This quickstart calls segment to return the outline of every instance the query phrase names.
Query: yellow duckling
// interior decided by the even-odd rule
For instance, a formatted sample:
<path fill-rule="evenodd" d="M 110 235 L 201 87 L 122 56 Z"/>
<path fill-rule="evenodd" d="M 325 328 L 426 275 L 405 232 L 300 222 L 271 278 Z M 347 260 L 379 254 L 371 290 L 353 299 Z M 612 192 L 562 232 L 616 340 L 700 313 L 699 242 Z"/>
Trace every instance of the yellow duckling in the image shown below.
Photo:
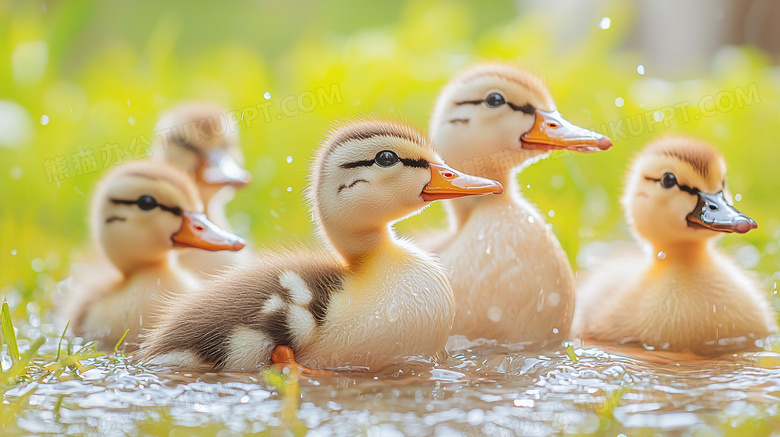
<path fill-rule="evenodd" d="M 641 344 L 656 350 L 687 351 L 704 356 L 738 347 L 751 347 L 757 339 L 777 330 L 774 312 L 765 293 L 754 276 L 738 267 L 731 259 L 712 246 L 720 233 L 745 233 L 757 227 L 757 223 L 728 204 L 725 185 L 726 167 L 723 157 L 711 146 L 698 140 L 686 138 L 666 138 L 651 143 L 640 153 L 631 168 L 623 201 L 627 219 L 637 238 L 645 247 L 645 257 L 623 257 L 607 263 L 580 285 L 573 329 L 583 340 Z"/>
<path fill-rule="evenodd" d="M 526 72 L 507 65 L 487 64 L 469 69 L 449 83 L 440 94 L 431 120 L 430 135 L 446 161 L 457 168 L 479 176 L 497 180 L 508 188 L 510 195 L 459 199 L 446 202 L 451 231 L 423 245 L 440 254 L 442 262 L 452 273 L 451 281 L 457 306 L 457 315 L 452 333 L 474 338 L 496 339 L 504 343 L 521 343 L 537 345 L 566 339 L 569 332 L 574 305 L 574 285 L 571 267 L 559 242 L 535 207 L 520 196 L 515 177 L 521 169 L 559 149 L 590 152 L 608 149 L 613 145 L 608 138 L 569 123 L 559 113 L 549 91 L 540 79 Z"/>
<path fill-rule="evenodd" d="M 207 219 L 194 187 L 185 175 L 166 165 L 140 161 L 119 166 L 104 177 L 93 196 L 91 208 L 91 225 L 94 239 L 113 268 L 105 271 L 107 263 L 100 262 L 90 278 L 82 278 L 72 285 L 73 294 L 66 302 L 65 314 L 74 333 L 92 339 L 100 339 L 102 346 L 111 347 L 119 341 L 126 329 L 130 330 L 125 340 L 132 343 L 142 328 L 152 326 L 151 318 L 164 299 L 197 283 L 192 274 L 178 266 L 171 250 L 176 247 L 191 247 L 209 250 L 240 250 L 245 245 L 242 239 L 221 229 Z"/>
<path fill-rule="evenodd" d="M 333 251 L 287 252 L 266 257 L 231 271 L 195 292 L 177 299 L 159 327 L 150 333 L 142 349 L 142 360 L 168 366 L 206 366 L 213 369 L 253 369 L 268 362 L 275 347 L 292 348 L 302 364 L 313 367 L 383 367 L 409 356 L 431 357 L 443 352 L 454 317 L 452 292 L 445 271 L 432 256 L 393 234 L 392 223 L 420 210 L 433 200 L 504 191 L 499 183 L 463 174 L 445 166 L 426 137 L 411 127 L 388 121 L 362 121 L 336 129 L 322 146 L 314 163 L 309 194 L 319 235 Z"/>
<path fill-rule="evenodd" d="M 251 174 L 243 168 L 244 159 L 238 136 L 237 127 L 230 117 L 229 110 L 216 104 L 205 102 L 183 102 L 164 113 L 160 118 L 155 128 L 156 140 L 152 150 L 152 156 L 156 160 L 165 162 L 187 174 L 195 184 L 200 198 L 204 205 L 206 215 L 214 223 L 226 230 L 231 230 L 225 214 L 225 206 L 233 197 L 236 189 L 246 186 L 251 180 Z M 182 265 L 194 271 L 209 274 L 216 273 L 225 267 L 241 262 L 247 252 L 222 252 L 190 251 L 179 256 Z"/>

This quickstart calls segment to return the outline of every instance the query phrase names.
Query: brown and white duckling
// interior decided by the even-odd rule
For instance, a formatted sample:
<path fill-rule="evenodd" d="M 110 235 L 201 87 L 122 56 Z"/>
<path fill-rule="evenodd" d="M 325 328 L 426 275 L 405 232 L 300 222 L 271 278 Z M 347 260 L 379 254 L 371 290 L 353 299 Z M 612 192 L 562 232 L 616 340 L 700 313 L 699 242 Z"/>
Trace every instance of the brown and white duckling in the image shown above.
<path fill-rule="evenodd" d="M 454 315 L 452 292 L 444 270 L 432 256 L 393 234 L 392 223 L 424 208 L 431 200 L 503 192 L 501 185 L 493 181 L 463 174 L 445 166 L 426 136 L 411 127 L 390 121 L 360 121 L 335 130 L 320 149 L 313 167 L 309 194 L 317 231 L 331 251 L 306 251 L 269 254 L 255 262 L 233 270 L 195 292 L 177 299 L 156 330 L 150 333 L 141 351 L 145 362 L 170 366 L 206 366 L 213 369 L 253 369 L 268 362 L 275 347 L 292 348 L 299 362 L 308 367 L 338 368 L 348 366 L 379 368 L 409 356 L 431 357 L 443 352 Z"/>
<path fill-rule="evenodd" d="M 573 329 L 583 340 L 640 344 L 657 350 L 688 351 L 701 355 L 708 355 L 733 348 L 754 346 L 755 340 L 777 330 L 774 311 L 755 277 L 741 268 L 731 259 L 712 246 L 721 233 L 745 233 L 757 227 L 757 223 L 728 204 L 725 184 L 726 164 L 719 151 L 699 140 L 675 137 L 653 141 L 640 153 L 631 168 L 623 201 L 627 219 L 638 240 L 645 245 L 644 257 L 609 260 L 580 285 Z"/>
<path fill-rule="evenodd" d="M 130 330 L 125 340 L 132 343 L 142 328 L 153 326 L 153 315 L 165 299 L 198 283 L 191 273 L 179 267 L 171 252 L 173 248 L 191 247 L 208 250 L 239 250 L 245 245 L 242 239 L 221 229 L 207 219 L 194 187 L 185 175 L 165 164 L 139 161 L 122 165 L 114 169 L 102 179 L 92 199 L 91 210 L 91 223 L 93 238 L 113 268 L 105 271 L 106 263 L 100 263 L 90 278 L 77 278 L 72 287 L 73 295 L 68 298 L 64 310 L 74 334 L 99 340 L 104 347 L 112 347 L 119 341 L 126 329 Z"/>
<path fill-rule="evenodd" d="M 548 89 L 538 77 L 508 65 L 488 64 L 473 67 L 451 81 L 440 94 L 431 121 L 430 134 L 445 160 L 457 169 L 496 180 L 508 188 L 509 195 L 458 199 L 446 202 L 450 225 L 449 232 L 423 244 L 440 254 L 442 262 L 452 273 L 451 282 L 456 300 L 457 314 L 452 333 L 464 335 L 472 339 L 480 338 L 495 339 L 504 343 L 525 343 L 529 346 L 564 340 L 568 337 L 574 306 L 574 281 L 569 261 L 559 242 L 535 207 L 520 196 L 516 180 L 521 169 L 559 149 L 590 152 L 608 149 L 613 145 L 608 138 L 569 123 L 558 111 Z"/>
<path fill-rule="evenodd" d="M 215 103 L 187 101 L 183 102 L 167 111 L 161 116 L 155 128 L 155 143 L 152 150 L 152 155 L 155 160 L 166 162 L 187 174 L 195 184 L 200 198 L 204 205 L 206 215 L 214 223 L 226 230 L 231 230 L 225 214 L 225 206 L 233 198 L 236 189 L 246 186 L 251 180 L 251 174 L 243 168 L 244 159 L 238 136 L 237 128 L 230 117 L 229 110 Z M 194 271 L 209 274 L 215 273 L 246 258 L 247 252 L 223 252 L 191 251 L 180 255 L 180 261 L 182 265 Z"/>

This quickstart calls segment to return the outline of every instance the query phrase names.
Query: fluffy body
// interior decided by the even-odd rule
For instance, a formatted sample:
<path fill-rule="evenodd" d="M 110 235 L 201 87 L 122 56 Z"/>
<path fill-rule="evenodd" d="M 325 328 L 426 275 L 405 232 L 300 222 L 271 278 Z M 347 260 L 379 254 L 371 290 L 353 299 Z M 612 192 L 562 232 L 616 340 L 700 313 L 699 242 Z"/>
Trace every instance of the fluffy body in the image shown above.
<path fill-rule="evenodd" d="M 290 345 L 295 350 L 298 363 L 311 367 L 337 368 L 346 366 L 380 368 L 410 356 L 432 357 L 442 352 L 454 315 L 451 291 L 444 272 L 430 256 L 406 243 L 398 243 L 356 271 L 350 271 L 329 253 L 321 251 L 305 254 L 291 253 L 261 258 L 245 266 L 231 270 L 227 276 L 208 283 L 198 291 L 183 297 L 165 317 L 159 328 L 150 337 L 144 351 L 151 364 L 179 366 L 183 356 L 188 358 L 186 366 L 206 366 L 213 369 L 254 369 L 269 362 L 271 352 L 276 345 Z"/>
<path fill-rule="evenodd" d="M 775 314 L 768 302 L 767 296 L 754 276 L 735 265 L 734 261 L 713 247 L 703 252 L 687 255 L 675 262 L 668 262 L 650 254 L 617 260 L 611 260 L 596 271 L 578 289 L 577 312 L 573 329 L 582 339 L 618 343 L 637 343 L 660 350 L 689 351 L 699 355 L 710 355 L 740 348 L 751 347 L 756 340 L 776 330 Z"/>

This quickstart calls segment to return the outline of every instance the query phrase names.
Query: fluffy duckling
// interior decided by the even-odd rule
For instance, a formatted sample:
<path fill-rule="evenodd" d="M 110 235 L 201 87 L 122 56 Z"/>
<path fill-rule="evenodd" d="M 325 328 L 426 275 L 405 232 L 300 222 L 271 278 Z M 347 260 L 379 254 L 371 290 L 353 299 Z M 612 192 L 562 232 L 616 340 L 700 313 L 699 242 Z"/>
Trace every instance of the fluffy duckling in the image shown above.
<path fill-rule="evenodd" d="M 171 298 L 173 293 L 197 285 L 196 279 L 188 271 L 179 267 L 170 249 L 189 247 L 210 250 L 240 250 L 245 245 L 242 239 L 221 229 L 207 219 L 195 188 L 184 174 L 164 164 L 145 162 L 135 162 L 119 166 L 104 177 L 93 196 L 91 208 L 91 225 L 94 239 L 113 268 L 107 271 L 102 262 L 88 279 L 77 280 L 72 289 L 74 293 L 67 301 L 65 315 L 71 322 L 71 329 L 76 335 L 100 339 L 101 346 L 112 347 L 119 341 L 126 329 L 130 330 L 125 340 L 132 343 L 142 328 L 152 326 L 151 317 L 165 298 Z"/>
<path fill-rule="evenodd" d="M 745 233 L 757 227 L 757 223 L 728 204 L 725 185 L 726 167 L 723 157 L 711 146 L 698 140 L 686 138 L 666 138 L 651 143 L 640 153 L 631 168 L 623 201 L 627 219 L 638 240 L 645 245 L 644 257 L 616 259 L 608 262 L 580 285 L 573 329 L 581 338 L 605 342 L 638 343 L 656 350 L 689 351 L 699 355 L 709 355 L 735 348 L 751 347 L 757 339 L 777 330 L 774 312 L 765 293 L 754 276 L 738 267 L 731 259 L 712 246 L 721 233 Z"/>
<path fill-rule="evenodd" d="M 204 205 L 206 215 L 214 223 L 226 230 L 231 230 L 225 214 L 225 206 L 233 197 L 236 189 L 246 186 L 251 180 L 251 174 L 243 168 L 244 157 L 241 149 L 236 126 L 232 123 L 227 109 L 214 103 L 188 101 L 175 106 L 162 115 L 155 128 L 156 140 L 151 154 L 155 160 L 166 162 L 187 174 L 195 184 L 200 198 Z M 247 252 L 223 252 L 192 251 L 180 255 L 180 261 L 182 265 L 194 271 L 212 275 L 226 267 L 240 262 Z"/>
<path fill-rule="evenodd" d="M 321 147 L 313 167 L 309 195 L 318 232 L 331 251 L 301 251 L 268 255 L 250 264 L 230 271 L 223 277 L 176 301 L 157 329 L 150 333 L 141 353 L 148 363 L 169 366 L 206 366 L 212 369 L 253 369 L 268 362 L 275 347 L 291 348 L 304 366 L 334 368 L 348 366 L 375 368 L 386 366 L 408 356 L 431 357 L 443 352 L 454 315 L 452 292 L 445 271 L 432 256 L 393 234 L 392 223 L 424 208 L 432 200 L 500 192 L 504 189 L 494 181 L 463 174 L 445 166 L 426 137 L 411 127 L 388 121 L 362 121 L 336 129 Z"/>
<path fill-rule="evenodd" d="M 442 262 L 452 273 L 451 282 L 456 300 L 457 314 L 452 333 L 464 335 L 471 339 L 482 338 L 495 339 L 501 342 L 541 346 L 548 342 L 565 340 L 569 333 L 574 305 L 574 285 L 571 267 L 559 242 L 535 207 L 520 196 L 515 177 L 521 169 L 559 149 L 583 152 L 592 152 L 608 149 L 613 145 L 608 138 L 569 123 L 558 111 L 548 89 L 538 77 L 508 65 L 491 64 L 475 66 L 454 79 L 442 91 L 437 101 L 430 125 L 431 136 L 445 160 L 456 168 L 498 181 L 508 188 L 510 195 L 452 200 L 446 203 L 451 231 L 423 244 L 440 254 Z"/>

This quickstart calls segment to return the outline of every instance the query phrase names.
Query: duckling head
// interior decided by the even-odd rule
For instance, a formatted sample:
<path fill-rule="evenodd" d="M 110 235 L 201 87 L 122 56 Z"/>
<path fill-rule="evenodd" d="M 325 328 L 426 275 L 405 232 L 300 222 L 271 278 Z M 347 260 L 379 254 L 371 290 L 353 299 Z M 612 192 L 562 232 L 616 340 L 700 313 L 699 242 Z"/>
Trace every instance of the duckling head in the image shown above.
<path fill-rule="evenodd" d="M 388 225 L 422 209 L 434 200 L 503 192 L 503 187 L 498 182 L 465 174 L 446 166 L 426 136 L 410 126 L 395 122 L 376 120 L 363 120 L 336 128 L 323 144 L 313 165 L 309 195 L 315 220 L 321 224 L 320 231 L 325 241 L 329 243 L 348 261 L 358 258 L 387 233 Z"/>
<path fill-rule="evenodd" d="M 218 191 L 225 186 L 244 187 L 251 179 L 251 174 L 243 168 L 244 162 L 235 123 L 231 122 L 230 113 L 227 109 L 215 104 L 203 102 L 183 102 L 162 115 L 155 128 L 157 140 L 152 151 L 153 157 L 158 157 L 189 175 L 196 183 L 202 199 L 206 202 Z M 159 141 L 164 137 L 168 141 Z"/>
<path fill-rule="evenodd" d="M 129 273 L 141 267 L 167 261 L 168 251 L 174 247 L 191 247 L 209 250 L 240 250 L 245 244 L 241 238 L 220 228 L 208 220 L 202 212 L 203 208 L 194 186 L 184 174 L 165 164 L 148 162 L 134 162 L 121 165 L 104 177 L 94 195 L 92 202 L 92 227 L 95 240 L 99 243 L 107 257 L 124 273 Z"/>
<path fill-rule="evenodd" d="M 605 136 L 577 126 L 569 122 L 557 111 L 555 103 L 548 89 L 540 78 L 511 66 L 500 64 L 486 64 L 472 67 L 451 81 L 442 91 L 435 106 L 430 127 L 431 137 L 445 159 L 458 169 L 468 169 L 478 175 L 506 181 L 512 172 L 549 155 L 550 151 L 563 149 L 584 152 L 594 152 L 611 148 L 613 142 Z"/>
<path fill-rule="evenodd" d="M 703 141 L 681 137 L 670 137 L 651 142 L 637 157 L 630 172 L 623 202 L 628 220 L 638 236 L 655 245 L 669 245 L 709 240 L 721 233 L 745 233 L 758 227 L 756 222 L 729 204 L 730 196 L 725 186 L 726 168 L 725 160 L 717 150 Z"/>

